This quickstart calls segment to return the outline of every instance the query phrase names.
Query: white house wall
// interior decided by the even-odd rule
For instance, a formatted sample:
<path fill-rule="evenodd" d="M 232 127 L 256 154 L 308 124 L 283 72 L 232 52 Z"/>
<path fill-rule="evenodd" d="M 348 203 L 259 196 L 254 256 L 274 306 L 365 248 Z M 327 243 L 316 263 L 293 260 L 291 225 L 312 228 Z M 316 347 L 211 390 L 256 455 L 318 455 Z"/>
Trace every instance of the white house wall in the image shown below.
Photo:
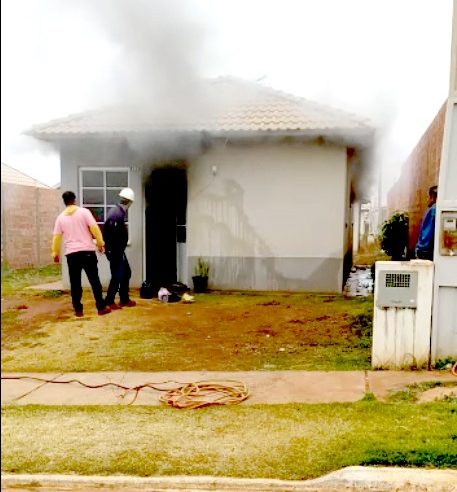
<path fill-rule="evenodd" d="M 341 291 L 345 235 L 345 216 L 347 205 L 347 168 L 346 149 L 342 147 L 309 144 L 264 143 L 248 145 L 220 145 L 213 147 L 206 153 L 190 162 L 188 177 L 188 238 L 189 280 L 196 260 L 200 256 L 208 260 L 211 266 L 209 287 L 227 289 Z"/>
<path fill-rule="evenodd" d="M 129 245 L 126 252 L 132 271 L 131 285 L 137 287 L 141 285 L 143 278 L 143 232 L 144 202 L 142 186 L 141 168 L 134 166 L 127 147 L 112 141 L 105 144 L 98 142 L 89 142 L 85 141 L 82 145 L 76 142 L 69 142 L 61 146 L 61 188 L 62 192 L 69 190 L 74 191 L 77 196 L 77 203 L 80 203 L 79 191 L 80 187 L 80 168 L 91 167 L 107 168 L 112 167 L 123 167 L 129 169 L 130 187 L 134 190 L 136 199 L 129 211 Z M 108 286 L 110 278 L 109 263 L 105 256 L 97 253 L 100 279 L 104 287 Z M 63 277 L 64 285 L 69 287 L 69 282 L 67 266 L 65 259 L 63 263 Z M 88 286 L 87 278 L 83 274 L 83 285 Z M 62 201 L 62 211 L 64 206 Z"/>

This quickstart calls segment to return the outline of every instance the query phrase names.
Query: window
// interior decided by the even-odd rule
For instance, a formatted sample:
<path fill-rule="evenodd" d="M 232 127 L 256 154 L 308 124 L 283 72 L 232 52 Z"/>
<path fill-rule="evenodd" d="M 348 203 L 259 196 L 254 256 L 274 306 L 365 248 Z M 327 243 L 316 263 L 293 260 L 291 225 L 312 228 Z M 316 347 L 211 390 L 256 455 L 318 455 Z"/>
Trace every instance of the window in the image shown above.
<path fill-rule="evenodd" d="M 99 226 L 102 228 L 109 210 L 115 206 L 119 201 L 119 192 L 124 188 L 129 186 L 129 171 L 125 168 L 80 168 L 80 198 L 81 206 L 90 210 Z"/>

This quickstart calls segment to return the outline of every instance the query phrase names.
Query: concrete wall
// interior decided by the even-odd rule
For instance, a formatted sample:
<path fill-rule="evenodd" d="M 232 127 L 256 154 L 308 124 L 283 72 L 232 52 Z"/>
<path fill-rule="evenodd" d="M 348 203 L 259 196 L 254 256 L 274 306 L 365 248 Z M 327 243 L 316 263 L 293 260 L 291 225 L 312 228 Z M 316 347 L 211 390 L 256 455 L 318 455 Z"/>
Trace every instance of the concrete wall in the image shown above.
<path fill-rule="evenodd" d="M 434 257 L 435 269 L 435 282 L 433 312 L 432 341 L 432 361 L 449 357 L 457 359 L 457 255 L 451 255 L 441 247 L 443 214 L 449 214 L 457 215 L 457 0 L 453 1 L 453 26 L 449 96 L 447 104 L 443 144 L 443 154 L 440 169 L 435 235 L 436 241 L 440 247 L 435 247 Z"/>
<path fill-rule="evenodd" d="M 205 155 L 191 161 L 189 169 L 188 218 L 188 240 L 189 280 L 196 260 L 200 255 L 209 261 L 211 268 L 209 287 L 226 289 L 341 291 L 345 234 L 345 219 L 347 208 L 347 161 L 345 148 L 307 144 L 263 144 L 253 145 L 220 145 L 212 147 Z"/>
<path fill-rule="evenodd" d="M 59 212 L 61 199 L 59 190 L 46 188 L 7 183 L 1 183 L 1 221 L 2 262 L 13 268 L 17 268 L 46 265 L 52 263 L 51 250 L 52 233 L 55 219 Z"/>
<path fill-rule="evenodd" d="M 125 143 L 114 140 L 102 141 L 93 139 L 95 141 L 87 140 L 80 142 L 67 142 L 61 145 L 61 191 L 73 190 L 77 196 L 77 201 L 79 205 L 80 193 L 80 167 L 121 167 L 129 169 L 129 184 L 136 194 L 136 199 L 129 211 L 129 227 L 130 243 L 126 251 L 132 270 L 131 286 L 140 286 L 143 280 L 143 232 L 144 204 L 141 167 L 135 166 L 134 159 L 128 147 Z M 110 277 L 109 263 L 104 255 L 98 255 L 99 261 L 99 270 L 100 278 L 104 287 L 108 285 Z M 67 268 L 65 259 L 63 265 L 63 277 L 65 285 L 69 285 Z M 83 275 L 84 286 L 89 285 L 84 275 Z"/>
<path fill-rule="evenodd" d="M 438 179 L 443 139 L 443 135 L 446 107 L 444 103 L 440 110 L 412 152 L 403 166 L 400 178 L 390 190 L 387 197 L 388 218 L 396 211 L 407 211 L 409 215 L 409 250 L 414 251 L 418 236 L 421 221 L 427 207 L 428 188 L 438 184 Z"/>

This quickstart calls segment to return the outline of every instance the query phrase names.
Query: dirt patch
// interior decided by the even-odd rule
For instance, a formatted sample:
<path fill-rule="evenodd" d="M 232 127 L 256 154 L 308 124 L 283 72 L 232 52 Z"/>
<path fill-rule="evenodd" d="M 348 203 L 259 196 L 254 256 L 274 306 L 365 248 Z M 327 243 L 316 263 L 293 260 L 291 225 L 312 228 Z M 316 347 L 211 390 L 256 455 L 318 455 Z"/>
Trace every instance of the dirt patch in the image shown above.
<path fill-rule="evenodd" d="M 194 304 L 173 303 L 165 304 L 157 300 L 138 299 L 135 290 L 132 297 L 138 301 L 136 308 L 125 308 L 103 317 L 97 316 L 90 291 L 84 293 L 85 316 L 77 319 L 72 314 L 70 298 L 25 300 L 29 309 L 15 311 L 18 322 L 6 323 L 5 339 L 9 355 L 3 361 L 10 370 L 52 370 L 63 367 L 67 370 L 136 370 L 140 371 L 193 370 L 317 369 L 324 370 L 369 368 L 370 345 L 360 345 L 361 337 L 354 333 L 353 322 L 359 314 L 371 308 L 371 302 L 358 299 L 348 300 L 340 296 L 320 296 L 293 294 L 256 295 L 211 293 L 197 296 Z M 36 342 L 44 344 L 37 349 Z M 35 336 L 30 332 L 35 329 Z"/>
<path fill-rule="evenodd" d="M 30 296 L 26 298 L 23 296 L 14 296 L 1 300 L 1 312 L 3 313 L 12 310 L 20 311 L 20 319 L 24 321 L 28 321 L 39 315 L 45 315 L 50 319 L 55 318 L 56 315 L 60 315 L 64 312 L 67 314 L 72 314 L 71 302 L 66 295 L 64 296 L 56 298 L 48 298 L 41 296 Z"/>
<path fill-rule="evenodd" d="M 33 296 L 15 295 L 2 300 L 2 333 L 1 342 L 2 350 L 7 348 L 13 342 L 19 340 L 24 337 L 34 337 L 37 332 L 41 329 L 43 323 L 51 321 L 66 321 L 73 317 L 73 312 L 70 301 L 67 296 L 55 298 L 49 298 L 41 296 Z"/>

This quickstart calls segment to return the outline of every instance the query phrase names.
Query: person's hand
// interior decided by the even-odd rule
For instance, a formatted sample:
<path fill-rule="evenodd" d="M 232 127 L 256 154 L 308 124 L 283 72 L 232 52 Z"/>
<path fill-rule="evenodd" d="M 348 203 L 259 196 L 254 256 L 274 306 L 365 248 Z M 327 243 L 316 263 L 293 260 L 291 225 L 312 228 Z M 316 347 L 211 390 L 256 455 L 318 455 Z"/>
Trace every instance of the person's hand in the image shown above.
<path fill-rule="evenodd" d="M 54 263 L 59 263 L 60 261 L 59 255 L 54 255 L 56 256 L 53 256 Z"/>
<path fill-rule="evenodd" d="M 105 252 L 105 248 L 104 246 L 100 246 L 99 245 L 98 250 L 100 254 L 104 254 Z"/>

